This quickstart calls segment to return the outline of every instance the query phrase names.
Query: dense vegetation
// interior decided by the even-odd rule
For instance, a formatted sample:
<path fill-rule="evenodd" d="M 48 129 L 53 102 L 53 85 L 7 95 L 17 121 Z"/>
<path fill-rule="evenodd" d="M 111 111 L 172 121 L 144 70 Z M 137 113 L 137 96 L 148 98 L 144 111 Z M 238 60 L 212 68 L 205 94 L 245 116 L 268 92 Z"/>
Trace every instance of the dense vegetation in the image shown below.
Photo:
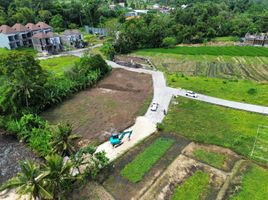
<path fill-rule="evenodd" d="M 115 50 L 120 53 L 126 53 L 136 49 L 145 48 L 152 48 L 165 46 L 168 37 L 170 42 L 173 37 L 177 43 L 196 43 L 205 42 L 213 38 L 221 36 L 243 36 L 248 32 L 254 33 L 257 32 L 266 32 L 268 27 L 267 20 L 268 16 L 267 7 L 263 2 L 258 2 L 246 0 L 226 1 L 220 1 L 220 3 L 215 3 L 215 1 L 210 0 L 192 3 L 186 8 L 176 7 L 176 9 L 172 11 L 170 15 L 162 15 L 148 14 L 136 19 L 126 21 L 123 25 L 119 37 L 116 41 Z"/>
<path fill-rule="evenodd" d="M 24 24 L 30 22 L 34 23 L 39 21 L 43 21 L 49 24 L 54 27 L 56 31 L 60 31 L 66 28 L 73 28 L 80 27 L 86 25 L 96 26 L 96 25 L 104 23 L 106 19 L 118 16 L 122 13 L 122 8 L 118 7 L 114 10 L 110 10 L 108 6 L 109 4 L 104 0 L 99 1 L 97 0 L 78 0 L 80 1 L 72 0 L 68 1 L 54 0 L 22 0 L 24 1 L 16 0 L 0 0 L 0 24 L 5 24 L 12 25 L 18 22 Z"/>
<path fill-rule="evenodd" d="M 209 185 L 209 175 L 201 171 L 197 171 L 176 189 L 171 199 L 172 200 L 179 200 L 183 199 L 192 200 L 198 200 L 205 199 L 207 188 Z"/>
<path fill-rule="evenodd" d="M 213 144 L 229 148 L 245 156 L 249 157 L 254 143 L 258 125 L 267 125 L 267 117 L 259 114 L 250 113 L 245 111 L 240 111 L 232 109 L 214 105 L 185 98 L 179 98 L 177 105 L 172 105 L 168 114 L 159 128 L 162 129 L 166 132 L 175 132 L 195 141 L 203 143 Z"/>
<path fill-rule="evenodd" d="M 132 182 L 137 182 L 141 181 L 143 177 L 151 168 L 165 153 L 173 144 L 175 140 L 164 138 L 159 138 L 156 140 L 140 154 L 131 162 L 124 167 L 120 174 L 127 179 Z"/>

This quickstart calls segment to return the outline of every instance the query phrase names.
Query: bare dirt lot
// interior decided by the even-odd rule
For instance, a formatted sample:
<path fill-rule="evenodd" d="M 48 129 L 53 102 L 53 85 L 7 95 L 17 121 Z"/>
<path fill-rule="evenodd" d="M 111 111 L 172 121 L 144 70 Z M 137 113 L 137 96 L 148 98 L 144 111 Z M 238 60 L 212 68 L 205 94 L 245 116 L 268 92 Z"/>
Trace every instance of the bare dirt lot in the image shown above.
<path fill-rule="evenodd" d="M 95 88 L 90 89 L 80 92 L 60 105 L 50 109 L 43 113 L 42 116 L 53 124 L 56 124 L 60 122 L 68 122 L 72 124 L 74 133 L 80 134 L 86 142 L 95 143 L 100 143 L 107 139 L 107 135 L 106 131 L 111 131 L 113 128 L 119 131 L 128 127 L 134 123 L 136 118 L 144 107 L 143 105 L 150 100 L 152 93 L 152 80 L 150 75 L 131 72 L 121 69 L 114 69 L 110 75 L 103 80 L 99 82 Z"/>

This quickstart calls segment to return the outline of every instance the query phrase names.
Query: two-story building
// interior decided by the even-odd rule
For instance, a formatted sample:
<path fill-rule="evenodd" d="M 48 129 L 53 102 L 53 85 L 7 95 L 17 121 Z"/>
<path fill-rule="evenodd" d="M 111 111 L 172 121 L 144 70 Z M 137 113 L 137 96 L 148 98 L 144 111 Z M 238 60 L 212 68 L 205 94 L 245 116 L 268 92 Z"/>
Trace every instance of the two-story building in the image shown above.
<path fill-rule="evenodd" d="M 47 52 L 45 53 L 53 54 L 63 50 L 63 45 L 62 47 L 60 36 L 51 32 L 46 33 L 42 32 L 38 32 L 40 33 L 37 33 L 32 36 L 33 48 L 39 52 Z"/>
<path fill-rule="evenodd" d="M 62 37 L 61 37 L 63 44 L 70 47 L 81 48 L 85 47 L 85 44 L 83 40 L 83 36 L 81 32 L 79 30 L 73 29 L 75 30 L 66 30 L 62 33 Z"/>
<path fill-rule="evenodd" d="M 6 25 L 2 25 L 1 27 L 0 25 L 0 48 L 15 49 L 19 47 L 21 47 L 21 41 L 18 32 L 12 28 Z"/>

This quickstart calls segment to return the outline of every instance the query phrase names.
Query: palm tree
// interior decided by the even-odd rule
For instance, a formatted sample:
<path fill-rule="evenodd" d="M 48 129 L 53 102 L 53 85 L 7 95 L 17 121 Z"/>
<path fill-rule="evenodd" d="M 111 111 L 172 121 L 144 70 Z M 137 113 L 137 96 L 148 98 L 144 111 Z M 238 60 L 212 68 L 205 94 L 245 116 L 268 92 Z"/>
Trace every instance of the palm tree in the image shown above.
<path fill-rule="evenodd" d="M 64 162 L 62 157 L 58 155 L 54 154 L 56 155 L 47 156 L 46 159 L 46 163 L 44 166 L 45 170 L 49 173 L 47 179 L 48 177 L 48 183 L 50 190 L 51 191 L 53 195 L 53 199 L 61 199 L 61 196 L 65 193 L 63 192 L 68 191 L 68 190 L 72 184 L 73 181 L 78 179 L 78 177 L 72 176 L 71 171 L 73 167 L 73 164 L 69 161 L 65 163 Z"/>
<path fill-rule="evenodd" d="M 39 167 L 35 164 L 32 162 L 28 160 L 25 161 L 20 163 L 21 168 L 21 172 L 17 174 L 17 176 L 11 179 L 5 184 L 0 188 L 0 192 L 6 189 L 9 189 L 16 188 L 16 190 L 20 196 L 25 195 L 29 195 L 30 200 L 31 199 L 53 199 L 51 193 L 45 188 L 46 178 L 47 177 L 49 173 L 44 171 L 41 171 Z"/>
<path fill-rule="evenodd" d="M 80 138 L 80 136 L 76 134 L 72 134 L 72 129 L 70 124 L 66 123 L 67 124 L 59 124 L 56 131 L 55 131 L 53 136 L 52 139 L 51 145 L 53 148 L 53 153 L 56 153 L 62 156 L 69 156 L 75 153 L 76 152 L 75 145 L 75 141 Z"/>

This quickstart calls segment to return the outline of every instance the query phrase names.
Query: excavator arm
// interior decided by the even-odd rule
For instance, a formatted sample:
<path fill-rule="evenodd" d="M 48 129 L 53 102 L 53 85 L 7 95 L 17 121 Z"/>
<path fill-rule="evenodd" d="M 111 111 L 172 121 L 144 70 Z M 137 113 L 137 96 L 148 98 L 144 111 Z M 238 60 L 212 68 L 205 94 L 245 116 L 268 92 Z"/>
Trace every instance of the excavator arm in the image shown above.
<path fill-rule="evenodd" d="M 120 134 L 119 139 L 120 140 L 122 140 L 123 139 L 125 135 L 129 134 L 128 137 L 129 140 L 132 134 L 132 130 L 130 131 L 126 131 Z"/>

